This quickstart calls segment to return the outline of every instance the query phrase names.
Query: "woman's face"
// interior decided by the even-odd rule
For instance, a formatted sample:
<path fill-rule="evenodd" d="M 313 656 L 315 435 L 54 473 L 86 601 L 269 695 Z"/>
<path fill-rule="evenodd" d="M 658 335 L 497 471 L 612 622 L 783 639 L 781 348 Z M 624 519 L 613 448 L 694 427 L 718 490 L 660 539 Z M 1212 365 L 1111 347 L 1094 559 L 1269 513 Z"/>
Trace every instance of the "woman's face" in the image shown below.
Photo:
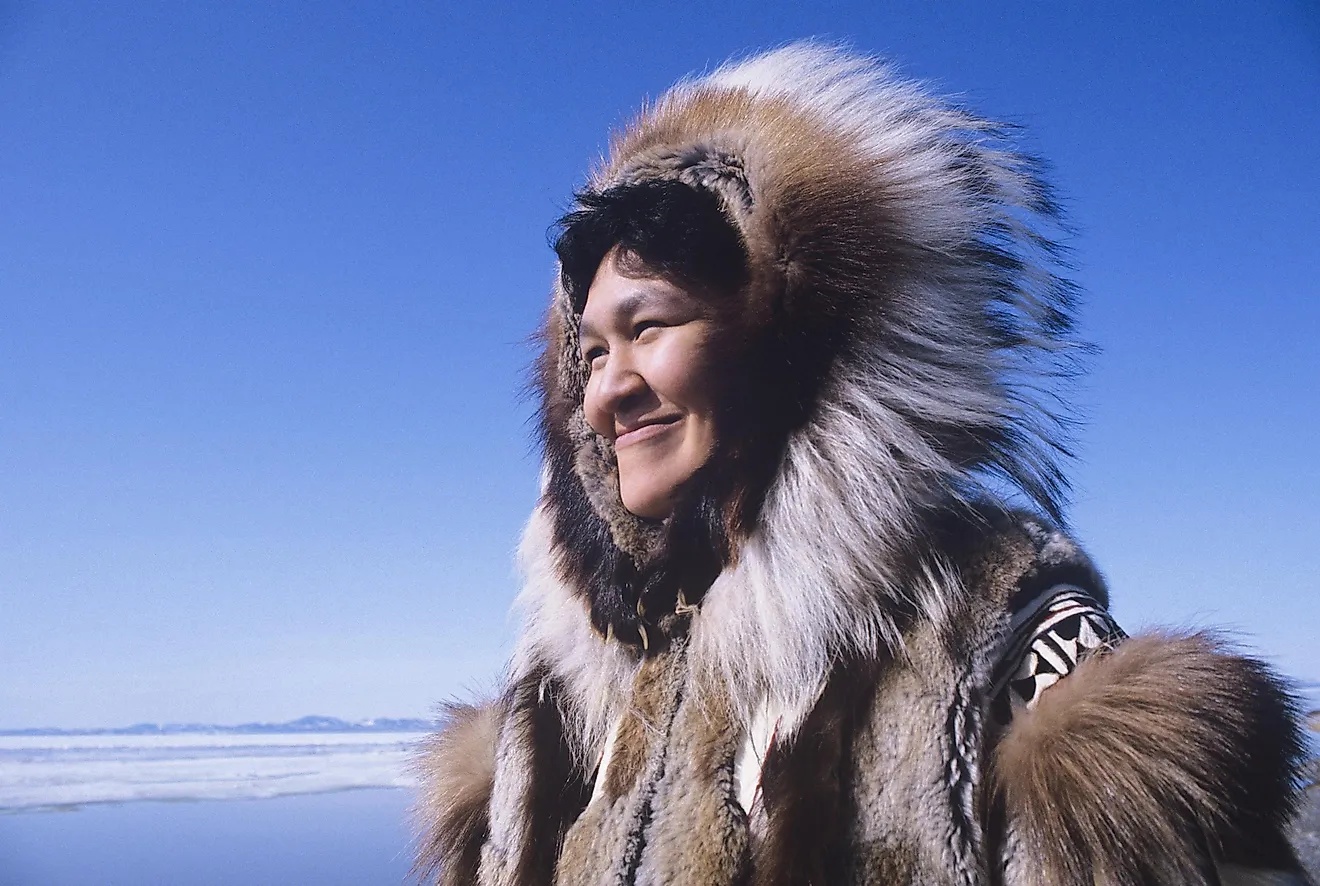
<path fill-rule="evenodd" d="M 659 519 L 670 515 L 682 486 L 710 459 L 716 443 L 715 394 L 711 352 L 716 330 L 715 315 L 709 305 L 677 284 L 656 276 L 623 275 L 617 266 L 616 252 L 611 251 L 601 264 L 590 287 L 581 322 L 580 348 L 592 368 L 583 403 L 587 421 L 595 432 L 614 441 L 623 506 L 638 516 Z"/>

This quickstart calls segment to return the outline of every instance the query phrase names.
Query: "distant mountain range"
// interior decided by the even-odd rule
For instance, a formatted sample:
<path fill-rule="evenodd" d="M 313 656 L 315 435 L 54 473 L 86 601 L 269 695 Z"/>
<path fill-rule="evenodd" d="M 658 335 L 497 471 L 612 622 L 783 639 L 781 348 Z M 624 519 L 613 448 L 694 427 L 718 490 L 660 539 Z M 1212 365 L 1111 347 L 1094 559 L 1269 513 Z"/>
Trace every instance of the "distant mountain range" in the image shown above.
<path fill-rule="evenodd" d="M 358 721 L 347 721 L 333 717 L 311 715 L 281 723 L 249 723 L 237 725 L 199 724 L 197 723 L 171 724 L 140 723 L 125 727 L 79 729 L 33 728 L 0 730 L 1 736 L 121 735 L 229 734 L 344 733 L 377 732 L 426 732 L 435 728 L 435 724 L 429 720 L 408 718 L 377 718 Z"/>
<path fill-rule="evenodd" d="M 121 735 L 236 734 L 343 733 L 413 732 L 428 732 L 434 730 L 437 724 L 429 720 L 413 718 L 377 718 L 353 721 L 327 716 L 310 715 L 282 723 L 249 723 L 234 725 L 187 723 L 140 723 L 125 727 L 109 728 L 62 729 L 49 727 L 0 730 L 0 736 Z M 1293 684 L 1303 697 L 1303 709 L 1313 708 L 1307 718 L 1311 729 L 1320 732 L 1320 682 L 1302 681 Z"/>

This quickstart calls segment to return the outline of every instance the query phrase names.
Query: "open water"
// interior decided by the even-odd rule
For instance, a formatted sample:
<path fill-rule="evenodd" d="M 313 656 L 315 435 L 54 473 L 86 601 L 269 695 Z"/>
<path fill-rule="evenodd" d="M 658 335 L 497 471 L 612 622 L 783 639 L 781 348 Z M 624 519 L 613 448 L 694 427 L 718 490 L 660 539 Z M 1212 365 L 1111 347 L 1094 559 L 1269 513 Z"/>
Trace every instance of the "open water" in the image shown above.
<path fill-rule="evenodd" d="M 0 886 L 302 886 L 398 886 L 407 882 L 412 846 L 406 812 L 414 794 L 408 789 L 368 789 L 266 799 L 141 802 L 91 805 L 65 811 L 0 813 Z"/>

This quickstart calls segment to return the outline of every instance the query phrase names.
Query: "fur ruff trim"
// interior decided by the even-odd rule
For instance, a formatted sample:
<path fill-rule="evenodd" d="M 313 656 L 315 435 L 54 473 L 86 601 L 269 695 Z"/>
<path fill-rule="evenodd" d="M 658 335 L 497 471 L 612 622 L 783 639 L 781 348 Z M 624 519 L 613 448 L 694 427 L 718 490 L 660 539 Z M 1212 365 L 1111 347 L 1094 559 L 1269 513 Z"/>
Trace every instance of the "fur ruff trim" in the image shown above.
<path fill-rule="evenodd" d="M 1297 801 L 1296 785 L 1303 754 L 1294 703 L 1267 666 L 1231 653 L 1212 635 L 1189 636 L 1149 635 L 1131 638 L 1109 654 L 1094 656 L 1042 695 L 1034 710 L 1016 718 L 994 754 L 992 782 L 1006 804 L 1007 818 L 1021 847 L 1017 868 L 1037 872 L 1023 882 L 1038 886 L 1218 883 L 1217 863 L 1296 872 L 1297 861 L 1283 837 Z"/>
<path fill-rule="evenodd" d="M 413 872 L 419 879 L 442 886 L 467 886 L 476 882 L 482 845 L 489 834 L 489 811 L 495 768 L 495 752 L 502 710 L 498 705 L 478 706 L 454 703 L 444 707 L 442 728 L 426 740 L 412 766 L 421 783 L 412 817 L 418 830 L 417 849 Z"/>
<path fill-rule="evenodd" d="M 772 362 L 759 403 L 779 404 L 792 424 L 765 435 L 778 447 L 767 478 L 739 477 L 735 482 L 764 492 L 759 510 L 735 538 L 705 613 L 728 625 L 742 603 L 712 599 L 756 597 L 730 635 L 703 640 L 727 674 L 745 669 L 747 649 L 788 644 L 758 683 L 819 681 L 837 654 L 899 653 L 903 618 L 940 619 L 948 604 L 945 563 L 917 561 L 930 512 L 954 502 L 998 498 L 1006 483 L 1045 512 L 1058 516 L 1066 483 L 1059 465 L 1065 419 L 1040 390 L 1046 379 L 1068 374 L 1074 290 L 1057 273 L 1057 248 L 1045 234 L 1057 223 L 1054 204 L 1030 160 L 1013 151 L 996 125 L 945 103 L 873 60 L 815 43 L 803 42 L 736 64 L 675 88 L 615 138 L 609 159 L 590 179 L 591 193 L 653 181 L 679 181 L 716 194 L 747 249 L 750 281 L 741 296 L 740 340 L 763 343 Z M 540 378 L 548 483 L 541 503 L 551 520 L 559 577 L 587 599 L 620 594 L 620 576 L 639 576 L 611 611 L 654 634 L 666 613 L 646 597 L 663 532 L 627 512 L 619 500 L 611 443 L 587 429 L 581 406 L 588 370 L 578 350 L 576 302 L 561 285 L 552 308 Z M 689 603 L 706 588 L 687 588 Z"/>

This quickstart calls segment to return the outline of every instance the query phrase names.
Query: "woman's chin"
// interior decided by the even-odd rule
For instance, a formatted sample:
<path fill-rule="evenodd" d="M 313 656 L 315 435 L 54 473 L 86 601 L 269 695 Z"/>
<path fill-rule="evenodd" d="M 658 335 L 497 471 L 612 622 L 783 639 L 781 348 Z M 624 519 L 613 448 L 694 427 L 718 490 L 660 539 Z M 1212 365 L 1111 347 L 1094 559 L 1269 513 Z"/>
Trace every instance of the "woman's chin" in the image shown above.
<path fill-rule="evenodd" d="M 635 492 L 622 491 L 621 497 L 624 508 L 637 517 L 645 519 L 662 520 L 671 514 L 673 507 L 673 494 L 658 494 L 648 490 Z"/>

